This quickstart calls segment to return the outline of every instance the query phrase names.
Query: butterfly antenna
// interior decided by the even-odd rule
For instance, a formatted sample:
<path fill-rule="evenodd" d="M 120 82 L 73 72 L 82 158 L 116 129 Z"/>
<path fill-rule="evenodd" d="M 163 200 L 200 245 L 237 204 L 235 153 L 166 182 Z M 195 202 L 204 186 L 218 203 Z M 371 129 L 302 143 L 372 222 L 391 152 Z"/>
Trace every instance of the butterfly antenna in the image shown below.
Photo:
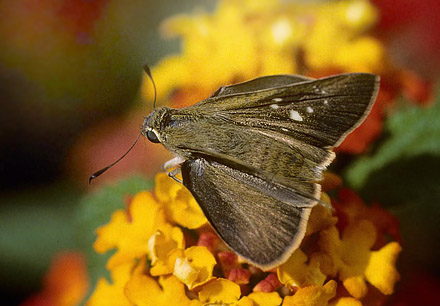
<path fill-rule="evenodd" d="M 112 167 L 126 156 L 133 148 L 135 146 L 141 135 L 141 132 L 140 132 L 134 142 L 125 154 L 124 154 L 118 159 L 114 162 L 102 169 L 92 174 L 89 178 L 89 185 L 91 184 L 92 180 L 98 177 Z"/>
<path fill-rule="evenodd" d="M 151 73 L 151 71 L 147 63 L 144 67 L 144 70 L 151 80 L 154 88 L 154 94 L 153 111 L 155 108 L 157 96 L 157 91 L 155 83 Z"/>

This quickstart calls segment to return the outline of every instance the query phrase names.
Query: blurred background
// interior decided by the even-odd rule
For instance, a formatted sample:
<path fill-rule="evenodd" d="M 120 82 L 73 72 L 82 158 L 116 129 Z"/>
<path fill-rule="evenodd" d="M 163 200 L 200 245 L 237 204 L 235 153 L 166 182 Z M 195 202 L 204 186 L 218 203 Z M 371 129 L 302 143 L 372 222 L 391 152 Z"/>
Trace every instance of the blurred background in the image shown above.
<path fill-rule="evenodd" d="M 54 303 L 34 298 L 51 284 L 59 271 L 84 270 L 80 278 L 84 285 L 80 291 L 89 292 L 105 260 L 92 257 L 93 229 L 108 221 L 111 211 L 124 205 L 124 198 L 138 190 L 152 187 L 152 179 L 170 155 L 161 147 L 142 140 L 129 155 L 110 171 L 88 186 L 88 176 L 121 156 L 136 138 L 143 117 L 152 110 L 153 89 L 142 68 L 149 63 L 158 88 L 158 104 L 178 107 L 189 105 L 207 97 L 220 86 L 267 74 L 298 73 L 318 77 L 341 72 L 363 71 L 381 74 L 382 82 L 379 97 L 369 119 L 341 145 L 332 170 L 342 176 L 346 184 L 360 193 L 367 203 L 379 203 L 398 218 L 404 251 L 398 264 L 403 278 L 392 305 L 411 305 L 423 295 L 440 296 L 434 292 L 440 288 L 440 225 L 440 93 L 439 88 L 440 2 L 433 0 L 262 1 L 257 4 L 246 0 L 117 1 L 111 0 L 18 0 L 0 2 L 0 287 L 3 305 L 47 305 L 75 305 L 80 303 Z"/>

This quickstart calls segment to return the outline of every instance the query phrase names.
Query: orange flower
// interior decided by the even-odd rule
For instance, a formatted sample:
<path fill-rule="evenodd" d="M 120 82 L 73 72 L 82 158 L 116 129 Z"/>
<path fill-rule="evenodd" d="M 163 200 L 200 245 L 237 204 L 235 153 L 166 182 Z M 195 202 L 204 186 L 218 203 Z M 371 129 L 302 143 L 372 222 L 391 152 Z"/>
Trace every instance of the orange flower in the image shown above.
<path fill-rule="evenodd" d="M 75 306 L 80 304 L 80 303 L 85 297 L 89 288 L 89 281 L 85 264 L 84 256 L 80 253 L 72 252 L 58 253 L 53 260 L 50 269 L 45 277 L 43 291 L 31 297 L 21 304 L 21 306 L 37 306 L 41 305 L 50 306 Z"/>

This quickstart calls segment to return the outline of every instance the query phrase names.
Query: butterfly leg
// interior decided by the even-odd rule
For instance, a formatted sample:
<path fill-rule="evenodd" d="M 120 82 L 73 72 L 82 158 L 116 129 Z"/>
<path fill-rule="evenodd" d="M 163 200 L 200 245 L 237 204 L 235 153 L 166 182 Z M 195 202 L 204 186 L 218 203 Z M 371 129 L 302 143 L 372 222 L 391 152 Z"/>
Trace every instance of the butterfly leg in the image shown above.
<path fill-rule="evenodd" d="M 183 184 L 183 181 L 176 176 L 181 173 L 181 169 L 179 166 L 178 168 L 174 168 L 174 169 L 168 172 L 167 171 L 168 176 L 175 180 L 175 181 L 180 183 Z"/>
<path fill-rule="evenodd" d="M 177 178 L 176 175 L 181 173 L 180 165 L 186 160 L 184 158 L 180 156 L 177 156 L 172 159 L 168 161 L 163 164 L 163 170 L 167 172 L 168 176 L 180 183 L 183 183 L 181 179 Z"/>

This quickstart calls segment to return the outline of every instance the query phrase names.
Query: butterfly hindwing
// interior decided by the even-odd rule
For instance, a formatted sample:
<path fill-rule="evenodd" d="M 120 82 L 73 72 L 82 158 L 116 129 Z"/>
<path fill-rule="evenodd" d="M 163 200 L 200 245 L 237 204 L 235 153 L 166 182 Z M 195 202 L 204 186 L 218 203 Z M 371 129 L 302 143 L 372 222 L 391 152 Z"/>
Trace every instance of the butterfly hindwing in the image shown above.
<path fill-rule="evenodd" d="M 304 235 L 307 221 L 311 208 L 317 201 L 302 196 L 291 190 L 270 183 L 250 174 L 229 167 L 218 162 L 202 158 L 185 161 L 181 168 L 184 184 L 192 193 L 212 226 L 231 249 L 251 263 L 263 269 L 268 269 L 284 261 L 299 245 Z"/>

